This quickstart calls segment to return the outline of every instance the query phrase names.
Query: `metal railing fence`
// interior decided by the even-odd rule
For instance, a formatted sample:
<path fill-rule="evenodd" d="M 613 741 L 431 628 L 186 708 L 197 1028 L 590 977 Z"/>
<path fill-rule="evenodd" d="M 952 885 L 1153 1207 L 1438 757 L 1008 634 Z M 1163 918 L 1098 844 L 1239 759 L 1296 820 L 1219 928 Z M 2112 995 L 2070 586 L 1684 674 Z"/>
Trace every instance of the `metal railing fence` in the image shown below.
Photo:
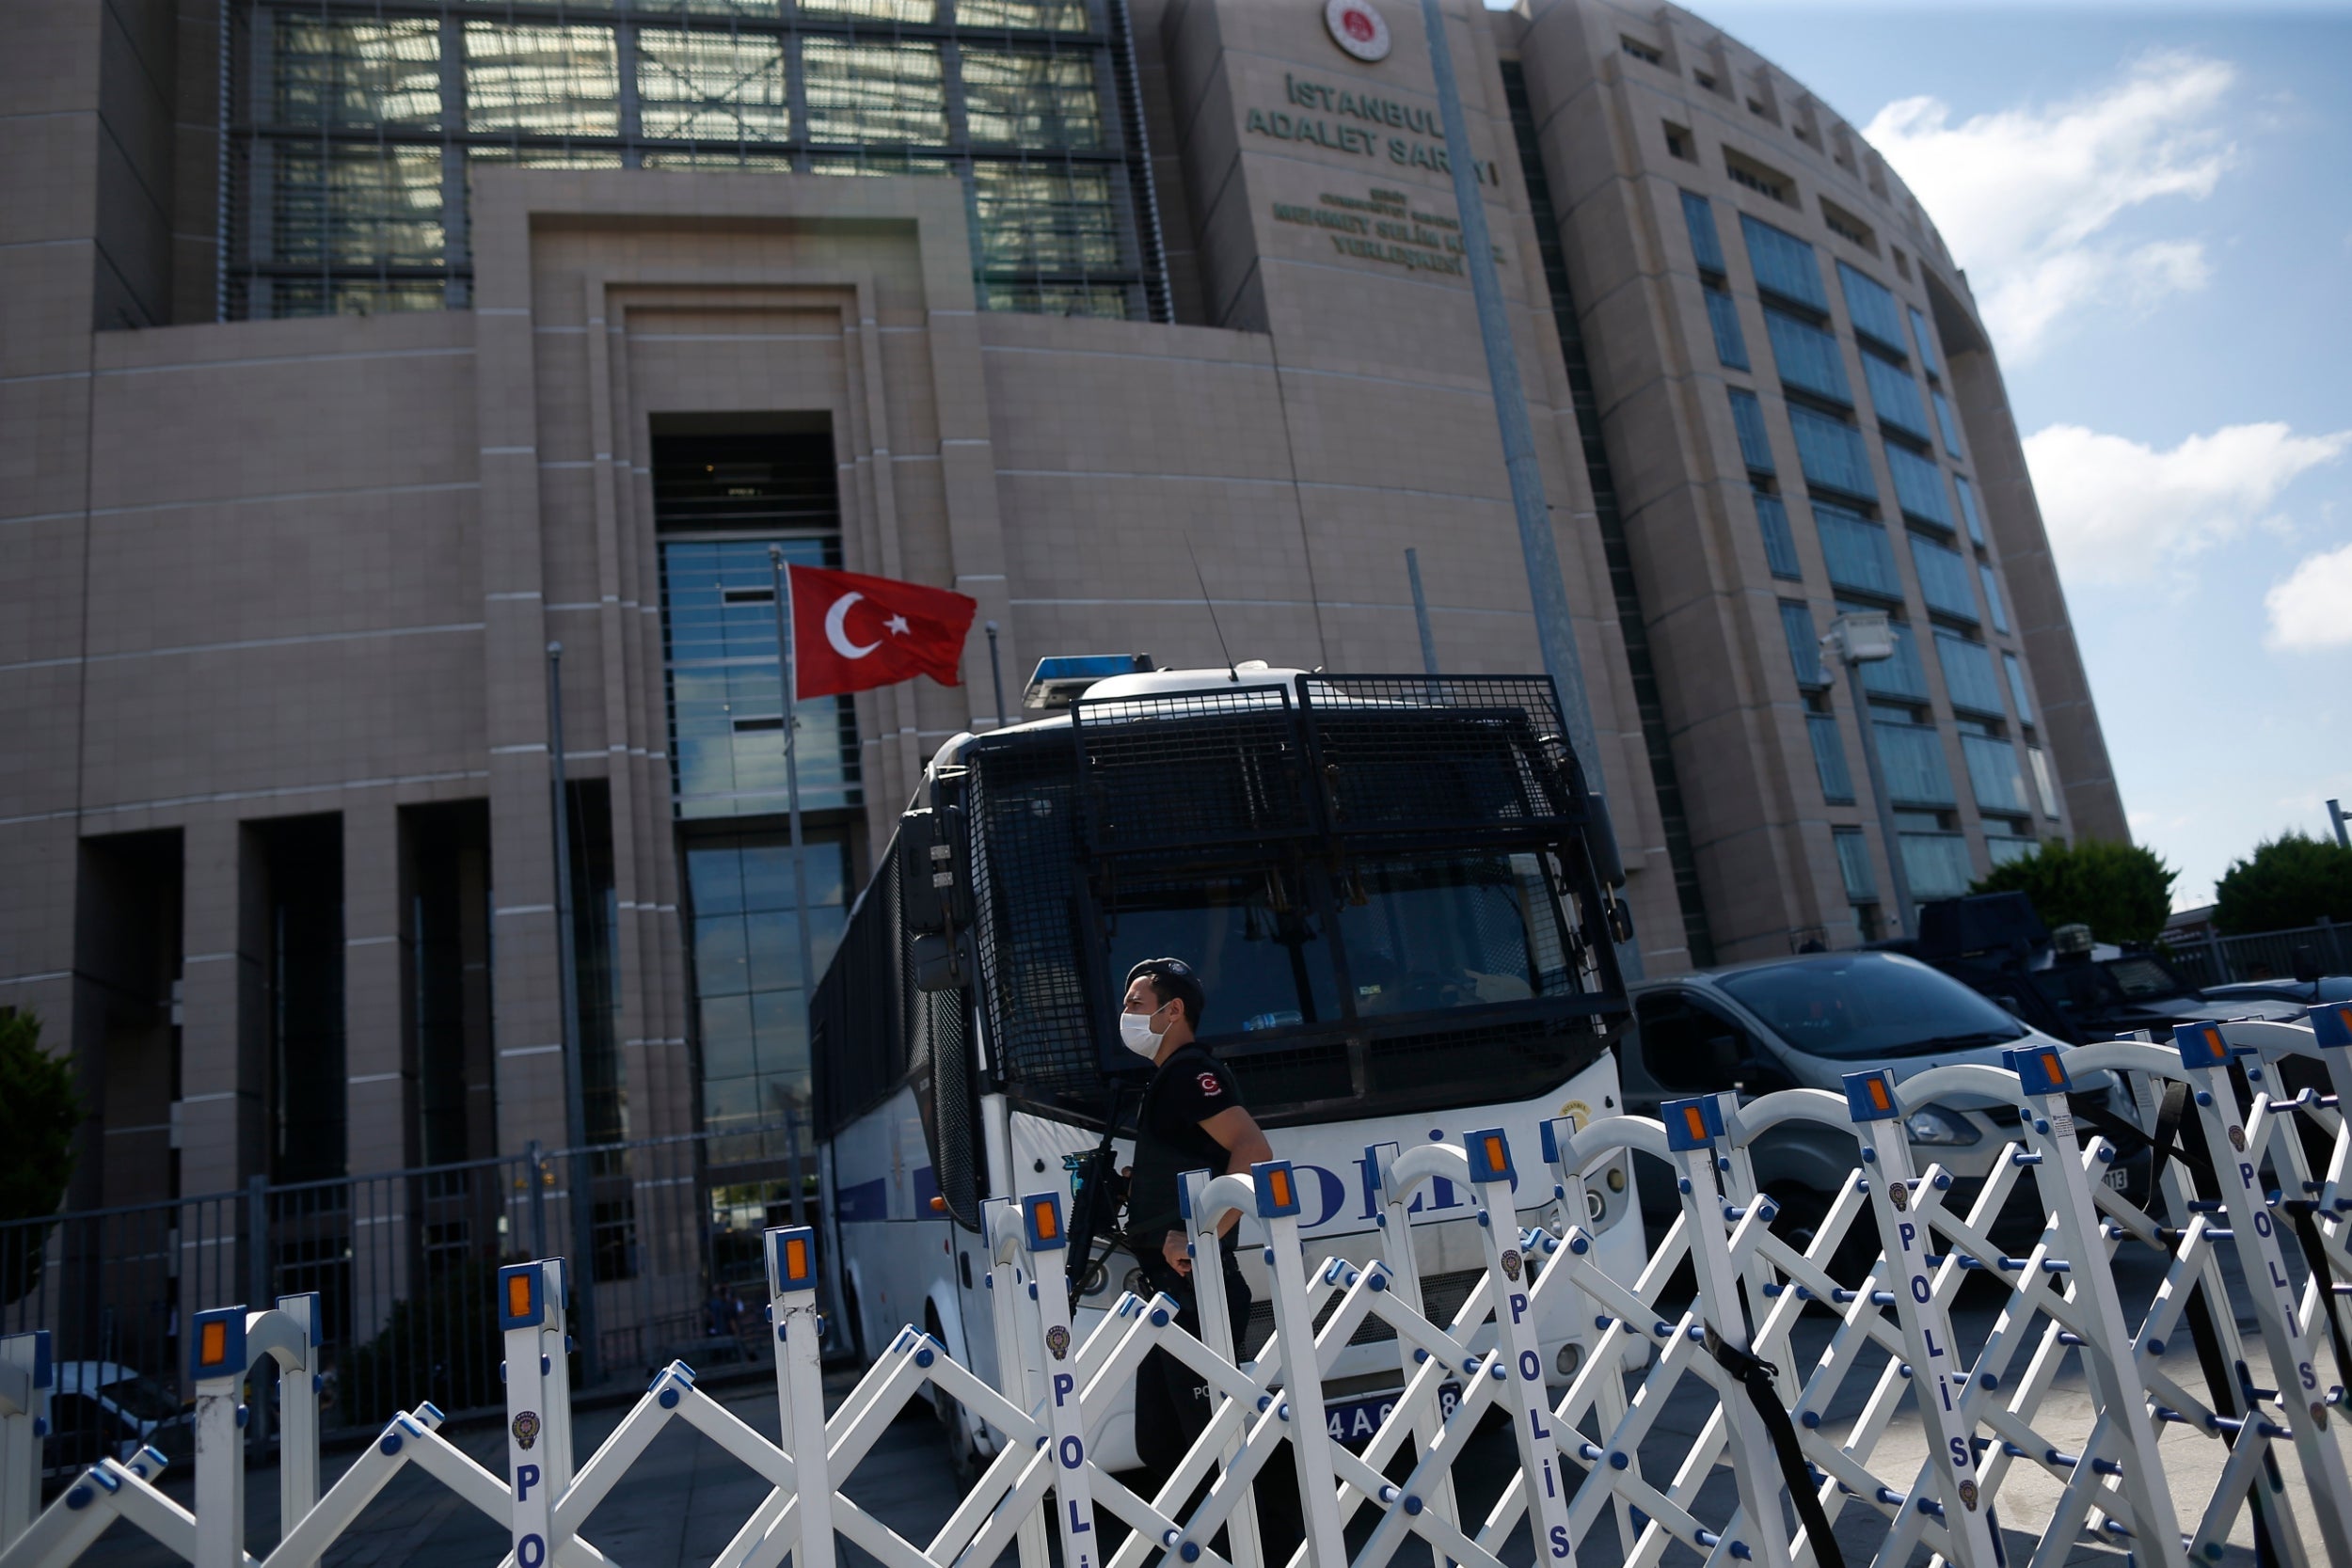
<path fill-rule="evenodd" d="M 296 1183 L 253 1180 L 246 1189 L 0 1224 L 0 1333 L 50 1328 L 66 1402 L 55 1424 L 57 1465 L 87 1464 L 147 1420 L 167 1454 L 183 1438 L 185 1323 L 196 1309 L 236 1300 L 260 1304 L 310 1290 L 321 1294 L 324 1433 L 378 1429 L 392 1413 L 423 1396 L 453 1415 L 501 1403 L 493 1283 L 501 1264 L 568 1250 L 571 1152 L 532 1146 L 520 1155 Z M 793 1217 L 787 1163 L 714 1166 L 708 1133 L 595 1146 L 591 1150 L 594 1257 L 573 1277 L 594 1279 L 596 1346 L 575 1346 L 576 1370 L 595 1370 L 600 1381 L 641 1379 L 679 1355 L 702 1365 L 770 1354 L 758 1323 L 761 1230 Z M 275 1388 L 254 1387 L 257 1436 L 266 1433 Z"/>
<path fill-rule="evenodd" d="M 2163 947 L 2166 957 L 2184 978 L 2200 987 L 2265 979 L 2291 979 L 2298 974 L 2352 974 L 2352 927 L 2324 920 L 2311 927 L 2234 936 L 2209 934 L 2201 938 L 2167 940 Z"/>

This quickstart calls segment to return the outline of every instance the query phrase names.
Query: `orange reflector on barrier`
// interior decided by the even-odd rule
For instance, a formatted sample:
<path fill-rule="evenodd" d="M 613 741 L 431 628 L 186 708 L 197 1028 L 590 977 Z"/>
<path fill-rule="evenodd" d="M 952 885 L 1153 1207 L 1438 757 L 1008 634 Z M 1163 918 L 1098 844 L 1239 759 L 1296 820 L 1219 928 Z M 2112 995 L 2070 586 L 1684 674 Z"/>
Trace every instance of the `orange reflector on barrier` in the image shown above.
<path fill-rule="evenodd" d="M 1504 1169 L 1508 1163 L 1508 1155 L 1502 1136 L 1489 1134 L 1484 1141 L 1486 1156 L 1490 1167 L 1498 1171 Z"/>
<path fill-rule="evenodd" d="M 1706 1141 L 1709 1138 L 1705 1119 L 1696 1103 L 1684 1106 L 1684 1115 L 1689 1135 L 1694 1139 Z"/>
<path fill-rule="evenodd" d="M 228 1326 L 225 1322 L 215 1321 L 202 1323 L 200 1329 L 199 1366 L 214 1367 L 223 1365 L 228 1359 L 227 1334 Z"/>
<path fill-rule="evenodd" d="M 807 1278 L 810 1272 L 808 1257 L 808 1243 L 805 1239 L 795 1237 L 786 1241 L 784 1248 L 785 1274 L 787 1280 L 797 1281 Z"/>
<path fill-rule="evenodd" d="M 531 1276 L 527 1274 L 517 1273 L 507 1276 L 507 1316 L 516 1319 L 525 1318 L 531 1315 L 532 1303 Z"/>
<path fill-rule="evenodd" d="M 1886 1084 L 1883 1078 L 1872 1077 L 1867 1084 L 1867 1092 L 1873 1107 L 1881 1111 L 1892 1111 L 1892 1105 Z"/>
<path fill-rule="evenodd" d="M 1033 1205 L 1033 1227 L 1038 1238 L 1042 1241 L 1051 1241 L 1058 1235 L 1058 1217 L 1056 1205 L 1049 1201 L 1041 1201 Z"/>
<path fill-rule="evenodd" d="M 1279 1208 L 1288 1209 L 1293 1203 L 1291 1173 L 1286 1169 L 1277 1169 L 1268 1173 L 1273 1203 Z"/>

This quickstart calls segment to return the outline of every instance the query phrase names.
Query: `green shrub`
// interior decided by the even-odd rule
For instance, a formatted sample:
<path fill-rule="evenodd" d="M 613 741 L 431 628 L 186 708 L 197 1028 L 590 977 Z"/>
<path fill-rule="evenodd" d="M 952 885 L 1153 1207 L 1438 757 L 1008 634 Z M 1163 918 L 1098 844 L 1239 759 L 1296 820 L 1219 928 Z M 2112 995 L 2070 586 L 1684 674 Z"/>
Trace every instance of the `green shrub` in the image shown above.
<path fill-rule="evenodd" d="M 2027 894 L 2046 927 L 2084 923 L 2100 941 L 2122 943 L 2153 942 L 2171 911 L 2171 887 L 2179 875 L 2149 848 L 2091 839 L 2071 846 L 2061 842 L 2045 843 L 2036 853 L 1998 867 L 1970 888 L 1973 893 L 2018 891 Z"/>
<path fill-rule="evenodd" d="M 85 1115 L 72 1085 L 71 1055 L 49 1055 L 39 1046 L 40 1022 L 36 1014 L 0 1011 L 0 1224 L 55 1216 L 64 1198 L 74 1162 L 72 1137 Z M 17 1302 L 40 1283 L 51 1225 L 21 1225 L 0 1229 L 0 1304 Z"/>
<path fill-rule="evenodd" d="M 2249 858 L 2233 863 L 2217 885 L 2216 927 L 2225 934 L 2247 934 L 2312 926 L 2324 916 L 2333 921 L 2352 921 L 2352 848 L 2293 832 L 2258 845 Z"/>

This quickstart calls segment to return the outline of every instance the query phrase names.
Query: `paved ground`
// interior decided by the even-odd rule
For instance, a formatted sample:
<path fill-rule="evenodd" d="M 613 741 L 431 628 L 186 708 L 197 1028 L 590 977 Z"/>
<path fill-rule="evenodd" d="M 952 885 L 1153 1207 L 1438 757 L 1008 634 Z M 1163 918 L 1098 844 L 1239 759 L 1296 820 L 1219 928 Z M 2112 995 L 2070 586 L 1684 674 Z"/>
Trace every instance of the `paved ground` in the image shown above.
<path fill-rule="evenodd" d="M 625 1568 L 702 1568 L 763 1497 L 766 1485 L 697 1433 L 675 1424 L 662 1434 L 587 1526 L 587 1538 Z M 495 1568 L 508 1546 L 504 1530 L 423 1476 L 409 1469 L 395 1481 L 326 1559 L 326 1568 L 370 1568 L 378 1562 L 429 1568 Z M 850 1497 L 913 1542 L 927 1541 L 960 1498 L 941 1432 L 924 1407 L 914 1407 L 894 1425 L 844 1487 Z M 2000 1494 L 2011 1561 L 2026 1561 L 2058 1494 L 2058 1481 L 2022 1463 Z M 1712 1397 L 1687 1382 L 1664 1411 L 1643 1452 L 1645 1471 L 1662 1477 L 1688 1451 L 1715 1408 Z M 1489 1427 L 1455 1472 L 1464 1513 L 1482 1517 L 1517 1463 L 1508 1433 Z M 2170 1427 L 2164 1439 L 2167 1478 L 2183 1498 L 2211 1492 L 2226 1451 L 2218 1442 Z M 2088 1433 L 2096 1412 L 2078 1374 L 2060 1380 L 2036 1424 L 2061 1445 Z M 772 1382 L 762 1378 L 707 1387 L 754 1428 L 773 1439 L 779 1428 Z M 119 1524 L 85 1560 L 93 1568 L 163 1568 L 173 1560 L 144 1537 Z M 248 1541 L 259 1555 L 278 1539 L 275 1473 L 260 1468 L 249 1477 Z M 1879 1514 L 1850 1504 L 1836 1529 L 1850 1568 L 1870 1561 L 1885 1538 Z M 1878 1474 L 1895 1474 L 1919 1464 L 1925 1448 L 1916 1419 L 1905 1412 L 1883 1443 Z M 1955 1322 L 1967 1355 L 1991 1327 L 2000 1296 L 1989 1288 L 1964 1297 Z M 503 1469 L 501 1429 L 485 1423 L 448 1434 L 495 1471 Z M 579 1418 L 576 1449 L 584 1458 L 620 1420 L 624 1408 L 588 1410 Z M 2118 1268 L 2127 1300 L 2147 1300 L 2161 1274 L 2153 1260 L 2127 1258 Z M 1622 1560 L 1613 1527 L 1604 1523 L 1577 1545 L 1584 1568 Z M 1831 1331 L 1828 1318 L 1816 1314 L 1797 1331 L 1800 1360 L 1808 1369 Z M 1875 1380 L 1875 1364 L 1829 1414 L 1829 1429 L 1841 1432 Z M 2185 1334 L 2165 1367 L 2191 1389 L 2203 1386 Z M 1701 1517 L 1727 1511 L 1730 1483 L 1721 1472 L 1697 1504 Z M 2251 1525 L 2239 1522 L 2226 1565 L 2253 1561 Z M 1513 1565 L 1534 1562 L 1524 1527 L 1502 1554 Z M 193 1474 L 184 1465 L 167 1478 L 166 1489 L 185 1501 Z M 2122 1552 L 2079 1549 L 2070 1560 L 2123 1564 Z M 854 1380 L 846 1370 L 828 1378 L 829 1394 L 837 1402 Z M 328 1455 L 325 1480 L 330 1485 L 354 1455 Z M 873 1560 L 844 1543 L 846 1568 L 867 1568 Z M 1398 1556 L 1399 1568 L 1428 1568 L 1425 1551 Z M 1677 1546 L 1663 1560 L 1668 1567 L 1698 1560 Z M 2291 1461 L 2282 1467 L 2299 1502 L 2300 1472 Z M 2326 1560 L 2312 1534 L 2312 1561 Z M 2347 1423 L 2330 1423 L 2335 1441 Z"/>

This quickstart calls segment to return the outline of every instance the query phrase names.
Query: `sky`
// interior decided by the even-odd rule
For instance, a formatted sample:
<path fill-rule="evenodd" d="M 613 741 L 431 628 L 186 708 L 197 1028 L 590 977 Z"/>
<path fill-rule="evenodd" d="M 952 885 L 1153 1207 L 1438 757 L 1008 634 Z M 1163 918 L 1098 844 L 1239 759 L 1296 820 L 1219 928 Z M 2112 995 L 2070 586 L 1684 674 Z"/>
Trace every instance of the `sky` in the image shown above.
<path fill-rule="evenodd" d="M 2352 3 L 2265 5 L 1815 3 L 1686 0 L 1694 10 L 1777 64 L 1861 131 L 1912 187 L 1967 275 L 1999 356 L 2134 836 L 2177 870 L 2175 907 L 2202 905 L 2229 863 L 2285 830 L 2328 833 L 2327 799 L 2352 800 Z"/>

